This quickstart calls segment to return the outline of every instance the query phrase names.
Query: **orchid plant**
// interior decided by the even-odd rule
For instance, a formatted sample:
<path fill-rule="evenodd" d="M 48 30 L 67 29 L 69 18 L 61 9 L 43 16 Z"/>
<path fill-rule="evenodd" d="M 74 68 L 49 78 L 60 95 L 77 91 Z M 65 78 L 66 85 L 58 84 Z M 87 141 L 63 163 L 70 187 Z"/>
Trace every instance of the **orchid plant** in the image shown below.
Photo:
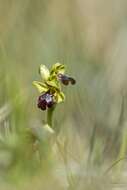
<path fill-rule="evenodd" d="M 49 111 L 48 112 L 47 122 L 52 128 L 52 113 L 54 109 L 57 104 L 65 101 L 65 96 L 63 92 L 62 93 L 62 88 L 61 83 L 67 86 L 69 83 L 73 85 L 76 83 L 75 79 L 72 78 L 72 77 L 65 75 L 65 65 L 63 64 L 57 63 L 53 65 L 50 70 L 44 65 L 40 65 L 39 69 L 39 73 L 41 76 L 42 81 L 34 81 L 33 84 L 38 90 L 40 94 L 40 95 L 38 98 L 37 104 L 38 108 L 39 108 L 44 111 L 45 110 Z"/>
<path fill-rule="evenodd" d="M 45 133 L 46 135 L 46 139 L 50 147 L 49 141 L 47 137 L 52 136 L 53 133 L 56 132 L 54 138 L 55 136 L 55 142 L 58 148 L 58 150 L 61 149 L 59 152 L 60 152 L 60 154 L 62 149 L 64 152 L 64 148 L 58 140 L 57 137 L 57 131 L 54 131 L 54 129 L 52 125 L 52 121 L 54 110 L 57 105 L 58 104 L 65 101 L 65 96 L 63 92 L 62 91 L 62 84 L 66 86 L 70 84 L 74 85 L 76 82 L 77 81 L 73 78 L 67 75 L 65 75 L 65 65 L 63 64 L 57 63 L 53 65 L 50 70 L 44 65 L 40 65 L 39 69 L 39 73 L 41 76 L 41 81 L 34 81 L 33 84 L 38 90 L 40 94 L 38 98 L 37 103 L 38 108 L 42 110 L 43 111 L 47 111 L 47 120 L 45 125 L 43 125 L 43 134 Z M 71 180 L 68 176 L 67 178 L 69 186 L 71 187 Z M 38 130 L 36 130 L 36 135 L 40 137 L 41 130 L 39 130 L 39 136 L 38 134 Z M 63 160 L 67 159 L 66 158 L 65 159 L 62 153 Z M 67 169 L 67 166 L 65 162 L 65 166 Z M 68 170 L 67 177 L 69 174 L 69 171 Z"/>

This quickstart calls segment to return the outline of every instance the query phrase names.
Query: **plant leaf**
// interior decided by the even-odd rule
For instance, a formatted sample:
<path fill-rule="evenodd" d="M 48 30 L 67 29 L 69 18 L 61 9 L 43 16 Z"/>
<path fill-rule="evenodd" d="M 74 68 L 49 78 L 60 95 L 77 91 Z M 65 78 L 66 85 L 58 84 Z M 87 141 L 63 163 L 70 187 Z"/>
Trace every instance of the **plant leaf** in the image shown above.
<path fill-rule="evenodd" d="M 31 129 L 32 134 L 40 141 L 45 141 L 49 139 L 51 136 L 52 138 L 52 134 L 53 136 L 55 132 L 48 124 L 44 124 L 46 125 L 43 125 L 43 127 L 39 126 L 33 127 Z"/>

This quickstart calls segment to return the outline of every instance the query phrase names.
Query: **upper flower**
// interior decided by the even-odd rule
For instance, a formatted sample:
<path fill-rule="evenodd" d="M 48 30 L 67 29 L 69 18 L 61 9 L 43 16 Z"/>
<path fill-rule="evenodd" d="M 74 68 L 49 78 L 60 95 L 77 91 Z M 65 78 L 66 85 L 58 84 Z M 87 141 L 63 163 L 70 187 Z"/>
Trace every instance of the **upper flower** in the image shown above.
<path fill-rule="evenodd" d="M 38 100 L 38 107 L 45 111 L 46 107 L 48 107 L 48 108 L 53 106 L 55 103 L 59 103 L 64 101 L 65 99 L 64 93 L 61 90 L 61 86 L 60 82 L 61 82 L 65 85 L 68 85 L 70 81 L 71 84 L 75 84 L 75 80 L 72 78 L 65 75 L 64 76 L 65 70 L 65 65 L 58 63 L 57 63 L 53 65 L 50 70 L 44 65 L 40 65 L 39 72 L 41 76 L 42 80 L 41 82 L 37 81 L 34 81 L 33 83 L 37 88 L 41 94 L 41 95 Z"/>

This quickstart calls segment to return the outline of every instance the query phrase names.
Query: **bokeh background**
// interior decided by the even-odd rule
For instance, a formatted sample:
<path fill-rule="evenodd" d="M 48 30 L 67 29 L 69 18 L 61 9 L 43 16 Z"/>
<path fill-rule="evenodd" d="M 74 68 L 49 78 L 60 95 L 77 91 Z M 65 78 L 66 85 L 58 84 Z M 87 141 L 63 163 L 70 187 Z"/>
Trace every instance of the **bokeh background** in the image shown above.
<path fill-rule="evenodd" d="M 0 132 L 0 173 L 1 189 L 5 190 L 18 188 L 23 190 L 28 189 L 51 189 L 58 190 L 66 189 L 87 190 L 92 189 L 97 190 L 117 188 L 124 189 L 127 168 L 126 164 L 127 142 L 127 120 L 126 116 L 127 112 L 126 105 L 127 107 L 127 0 L 120 0 L 61 0 L 0 0 Z M 70 86 L 64 90 L 66 95 L 66 101 L 58 106 L 54 115 L 54 124 L 55 128 L 58 132 L 59 145 L 42 140 L 41 147 L 41 167 L 36 154 L 32 149 L 33 144 L 31 142 L 28 133 L 26 136 L 26 128 L 31 128 L 34 132 L 42 127 L 42 120 L 45 120 L 46 114 L 37 109 L 36 102 L 38 94 L 32 85 L 32 80 L 39 80 L 38 70 L 39 64 L 44 64 L 49 68 L 56 62 L 64 63 L 67 67 L 67 72 L 77 80 L 76 86 Z M 108 168 L 119 159 L 123 159 L 107 172 Z M 40 130 L 37 134 L 41 134 Z"/>

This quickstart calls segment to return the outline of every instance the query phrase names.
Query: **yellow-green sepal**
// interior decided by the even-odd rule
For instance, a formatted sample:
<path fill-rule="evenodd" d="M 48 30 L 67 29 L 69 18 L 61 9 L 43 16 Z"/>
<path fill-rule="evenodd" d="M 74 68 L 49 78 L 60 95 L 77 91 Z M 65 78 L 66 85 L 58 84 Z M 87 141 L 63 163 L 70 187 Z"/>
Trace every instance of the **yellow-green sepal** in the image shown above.
<path fill-rule="evenodd" d="M 40 93 L 43 93 L 48 91 L 48 86 L 44 83 L 38 81 L 34 81 L 33 84 L 38 90 Z"/>
<path fill-rule="evenodd" d="M 41 76 L 44 81 L 48 80 L 48 79 L 50 75 L 50 73 L 47 67 L 46 66 L 41 64 L 39 68 L 39 72 Z"/>

